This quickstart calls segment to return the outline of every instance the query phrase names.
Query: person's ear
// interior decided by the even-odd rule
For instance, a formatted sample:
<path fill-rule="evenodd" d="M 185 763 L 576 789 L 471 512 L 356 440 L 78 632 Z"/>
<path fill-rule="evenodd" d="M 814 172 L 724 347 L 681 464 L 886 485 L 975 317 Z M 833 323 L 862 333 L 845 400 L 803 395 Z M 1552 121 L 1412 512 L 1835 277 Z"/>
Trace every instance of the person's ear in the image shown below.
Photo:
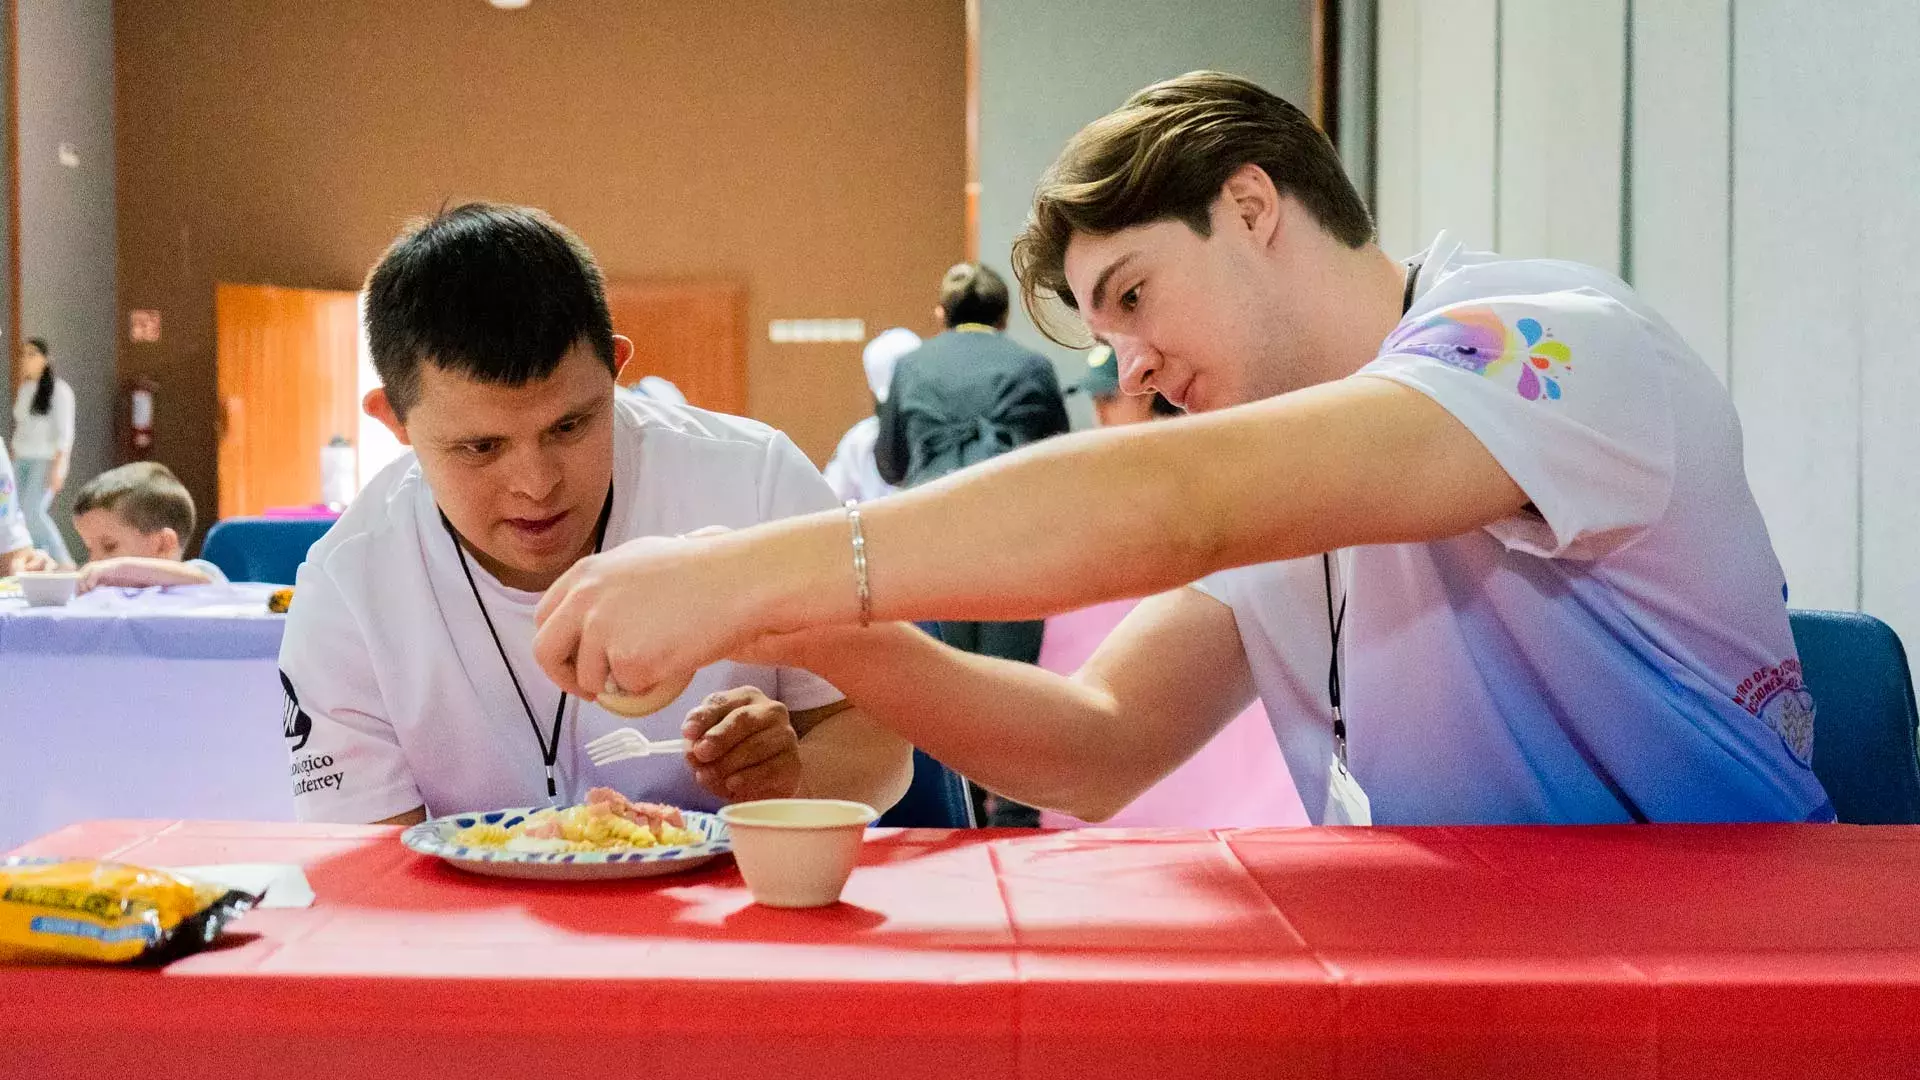
<path fill-rule="evenodd" d="M 933 321 L 935 326 L 942 330 L 951 329 L 947 322 L 946 312 L 942 306 L 936 304 L 933 310 Z"/>
<path fill-rule="evenodd" d="M 178 532 L 169 526 L 164 526 L 154 532 L 146 535 L 151 545 L 149 553 L 150 557 L 173 560 L 179 560 L 184 552 L 184 546 Z"/>
<path fill-rule="evenodd" d="M 363 399 L 363 411 L 370 417 L 378 421 L 389 430 L 402 445 L 412 445 L 403 422 L 393 407 L 383 386 L 369 391 Z"/>
<path fill-rule="evenodd" d="M 615 380 L 618 385 L 626 385 L 625 378 L 627 366 L 632 362 L 636 350 L 630 338 L 616 334 L 612 337 L 614 349 L 614 360 Z"/>
<path fill-rule="evenodd" d="M 1280 195 L 1266 171 L 1257 165 L 1249 163 L 1238 168 L 1224 182 L 1216 210 L 1225 210 L 1232 224 L 1247 231 L 1257 246 L 1265 247 L 1278 232 L 1280 224 Z"/>

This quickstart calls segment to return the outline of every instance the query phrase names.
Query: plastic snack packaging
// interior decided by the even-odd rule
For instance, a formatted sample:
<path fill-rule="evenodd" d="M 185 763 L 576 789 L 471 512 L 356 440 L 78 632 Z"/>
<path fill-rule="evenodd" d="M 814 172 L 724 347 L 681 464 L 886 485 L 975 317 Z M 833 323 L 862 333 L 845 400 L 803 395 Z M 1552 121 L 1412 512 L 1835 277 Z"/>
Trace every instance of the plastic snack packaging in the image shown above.
<path fill-rule="evenodd" d="M 60 960 L 157 963 L 204 948 L 216 938 L 226 924 L 258 903 L 259 896 L 207 884 L 167 871 L 93 860 L 0 859 L 0 962 L 33 963 Z"/>

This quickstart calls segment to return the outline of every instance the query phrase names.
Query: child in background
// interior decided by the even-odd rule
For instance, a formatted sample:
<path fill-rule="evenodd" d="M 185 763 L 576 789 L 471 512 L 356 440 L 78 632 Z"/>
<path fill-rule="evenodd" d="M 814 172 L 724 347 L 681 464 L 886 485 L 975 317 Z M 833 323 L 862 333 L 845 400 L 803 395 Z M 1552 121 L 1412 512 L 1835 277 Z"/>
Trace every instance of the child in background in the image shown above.
<path fill-rule="evenodd" d="M 80 492 L 74 504 L 74 525 L 87 547 L 89 561 L 83 568 L 78 588 L 81 593 L 100 586 L 141 587 L 225 583 L 226 577 L 216 566 L 203 560 L 183 560 L 184 548 L 195 527 L 195 507 L 185 487 L 166 466 L 150 462 L 140 462 L 113 469 L 94 478 Z"/>

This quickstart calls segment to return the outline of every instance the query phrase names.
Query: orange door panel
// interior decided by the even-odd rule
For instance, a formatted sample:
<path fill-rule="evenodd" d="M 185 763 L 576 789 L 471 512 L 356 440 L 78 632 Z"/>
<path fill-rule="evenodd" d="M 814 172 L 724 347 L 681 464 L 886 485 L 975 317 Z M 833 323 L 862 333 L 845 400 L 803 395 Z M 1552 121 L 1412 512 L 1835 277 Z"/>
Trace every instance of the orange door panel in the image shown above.
<path fill-rule="evenodd" d="M 217 375 L 221 425 L 218 454 L 219 517 L 255 515 L 270 507 L 311 504 L 320 501 L 320 451 L 335 433 L 355 441 L 358 427 L 358 316 L 355 292 L 223 284 L 216 285 Z"/>
<path fill-rule="evenodd" d="M 747 406 L 746 291 L 743 285 L 723 282 L 626 281 L 607 283 L 607 298 L 615 332 L 634 340 L 635 358 L 622 375 L 622 384 L 631 385 L 645 375 L 658 375 L 674 383 L 694 406 L 744 416 Z"/>

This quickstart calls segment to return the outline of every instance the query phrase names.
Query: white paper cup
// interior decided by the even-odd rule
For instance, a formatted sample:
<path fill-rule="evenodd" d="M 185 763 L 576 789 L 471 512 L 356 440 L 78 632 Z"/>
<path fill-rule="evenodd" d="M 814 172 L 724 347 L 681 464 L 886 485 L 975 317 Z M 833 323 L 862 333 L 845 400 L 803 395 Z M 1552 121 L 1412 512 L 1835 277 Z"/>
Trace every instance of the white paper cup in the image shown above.
<path fill-rule="evenodd" d="M 20 573 L 17 577 L 26 600 L 31 607 L 64 606 L 74 598 L 80 574 L 76 571 L 41 571 Z"/>
<path fill-rule="evenodd" d="M 866 827 L 879 817 L 879 812 L 866 804 L 842 800 L 776 799 L 735 804 L 721 809 L 719 816 L 728 825 L 735 859 L 756 902 L 766 906 L 785 908 L 820 907 L 836 903 L 858 859 Z"/>

